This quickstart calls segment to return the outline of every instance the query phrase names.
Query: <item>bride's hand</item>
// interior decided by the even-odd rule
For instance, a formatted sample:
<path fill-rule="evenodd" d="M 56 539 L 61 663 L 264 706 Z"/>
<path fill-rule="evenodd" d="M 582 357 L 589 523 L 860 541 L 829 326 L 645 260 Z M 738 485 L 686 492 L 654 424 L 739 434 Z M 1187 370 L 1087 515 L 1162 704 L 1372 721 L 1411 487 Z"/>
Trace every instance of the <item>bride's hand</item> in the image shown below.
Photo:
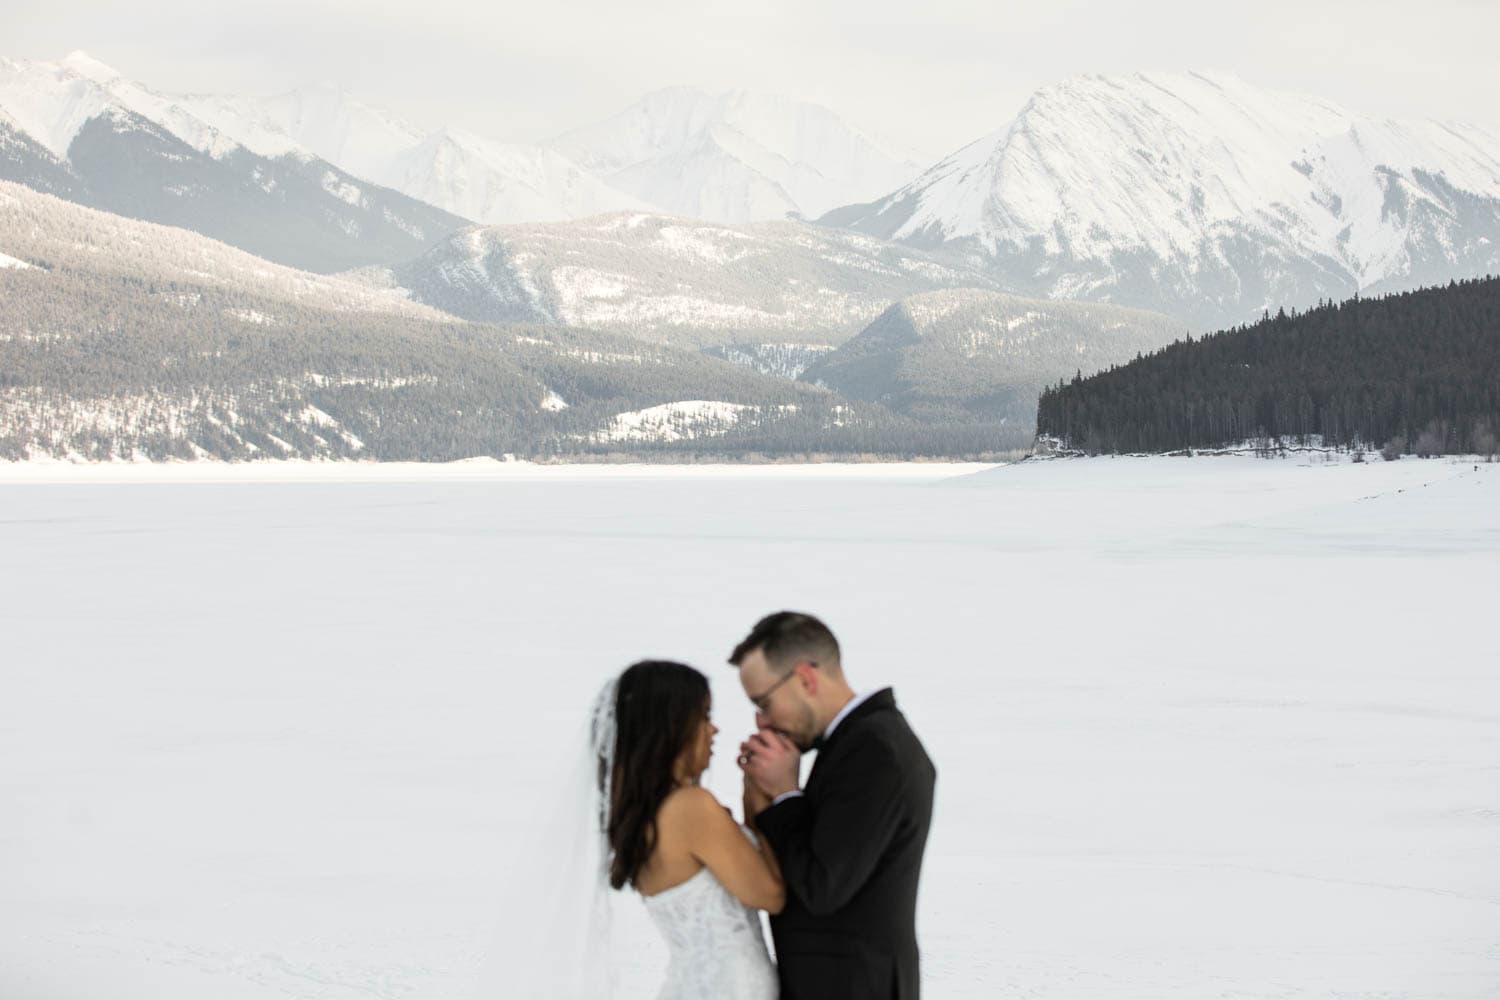
<path fill-rule="evenodd" d="M 774 800 L 778 795 L 797 790 L 799 786 L 800 751 L 786 736 L 774 730 L 761 729 L 742 745 L 739 761 L 741 769 L 749 776 L 755 785 Z"/>
<path fill-rule="evenodd" d="M 772 798 L 760 788 L 747 772 L 744 776 L 743 802 L 745 821 L 746 825 L 753 825 L 755 816 L 769 806 Z"/>

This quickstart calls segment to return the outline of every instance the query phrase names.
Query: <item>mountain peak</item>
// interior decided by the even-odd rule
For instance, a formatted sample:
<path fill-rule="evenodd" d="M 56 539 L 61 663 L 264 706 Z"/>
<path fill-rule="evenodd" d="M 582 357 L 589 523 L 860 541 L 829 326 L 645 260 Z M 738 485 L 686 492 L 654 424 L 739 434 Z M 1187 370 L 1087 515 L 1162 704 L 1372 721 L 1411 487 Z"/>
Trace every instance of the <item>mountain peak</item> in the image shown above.
<path fill-rule="evenodd" d="M 684 84 L 676 84 L 663 87 L 647 92 L 638 99 L 637 104 L 644 104 L 668 100 L 707 100 L 712 99 L 714 95 L 700 87 Z"/>
<path fill-rule="evenodd" d="M 1266 89 L 1221 72 L 1141 73 L 1119 76 L 1075 76 L 1041 88 L 1031 96 L 1010 127 L 964 148 L 878 202 L 829 212 L 827 223 L 926 246 L 960 242 L 1006 265 L 1017 288 L 1053 297 L 1101 299 L 1183 311 L 1210 326 L 1233 323 L 1281 304 L 1308 305 L 1316 297 L 1409 280 L 1437 250 L 1464 273 L 1489 266 L 1496 214 L 1500 209 L 1500 148 L 1481 134 L 1428 121 L 1404 122 L 1349 111 L 1321 98 Z"/>
<path fill-rule="evenodd" d="M 727 222 L 782 219 L 790 212 L 812 217 L 849 200 L 874 197 L 915 176 L 921 167 L 905 154 L 893 153 L 825 107 L 796 99 L 741 90 L 711 94 L 694 87 L 671 87 L 649 93 L 616 115 L 594 125 L 571 131 L 550 143 L 554 149 L 633 196 L 678 215 Z"/>
<path fill-rule="evenodd" d="M 358 103 L 350 91 L 342 85 L 332 80 L 322 79 L 298 88 L 294 92 L 307 96 L 317 96 Z"/>
<path fill-rule="evenodd" d="M 84 50 L 74 50 L 61 61 L 61 65 L 83 77 L 98 83 L 106 83 L 121 78 L 122 74 L 91 56 Z"/>

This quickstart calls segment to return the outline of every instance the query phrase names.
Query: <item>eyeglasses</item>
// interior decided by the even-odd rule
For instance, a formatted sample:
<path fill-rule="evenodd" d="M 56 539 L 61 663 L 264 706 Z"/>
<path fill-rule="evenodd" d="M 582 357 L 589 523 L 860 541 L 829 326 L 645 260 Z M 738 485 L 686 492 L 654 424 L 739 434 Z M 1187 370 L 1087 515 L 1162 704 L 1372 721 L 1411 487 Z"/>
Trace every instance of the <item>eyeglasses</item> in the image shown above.
<path fill-rule="evenodd" d="M 769 699 L 775 692 L 779 688 L 796 676 L 796 667 L 804 664 L 816 668 L 818 664 L 814 661 L 801 661 L 791 670 L 760 695 L 749 697 L 752 703 L 759 712 L 767 712 Z"/>

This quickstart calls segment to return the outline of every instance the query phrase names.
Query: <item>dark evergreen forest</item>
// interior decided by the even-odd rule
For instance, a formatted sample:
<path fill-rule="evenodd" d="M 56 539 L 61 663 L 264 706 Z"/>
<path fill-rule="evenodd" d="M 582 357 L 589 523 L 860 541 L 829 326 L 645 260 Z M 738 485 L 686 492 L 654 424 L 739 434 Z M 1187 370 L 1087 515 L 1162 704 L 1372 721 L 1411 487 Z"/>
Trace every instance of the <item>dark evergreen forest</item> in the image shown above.
<path fill-rule="evenodd" d="M 1380 448 L 1386 454 L 1495 453 L 1500 432 L 1500 278 L 1483 278 L 1378 298 L 1321 305 L 1302 314 L 1281 312 L 1260 322 L 1196 339 L 1190 337 L 1121 366 L 1046 389 L 1038 402 L 1038 439 L 1055 439 L 1063 448 L 1098 453 L 1166 452 L 1190 448 L 1222 448 L 1248 442 L 1273 444 L 1321 442 L 1330 448 Z"/>

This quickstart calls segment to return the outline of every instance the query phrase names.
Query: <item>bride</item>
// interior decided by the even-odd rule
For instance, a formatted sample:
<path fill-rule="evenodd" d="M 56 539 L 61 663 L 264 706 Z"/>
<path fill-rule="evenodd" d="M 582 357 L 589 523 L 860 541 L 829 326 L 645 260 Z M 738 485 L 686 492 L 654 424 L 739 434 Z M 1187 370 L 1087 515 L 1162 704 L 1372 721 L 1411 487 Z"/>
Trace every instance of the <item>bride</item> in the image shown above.
<path fill-rule="evenodd" d="M 718 731 L 710 719 L 711 699 L 707 677 L 691 667 L 667 661 L 644 661 L 627 668 L 613 684 L 612 706 L 603 704 L 605 720 L 613 707 L 614 738 L 598 740 L 609 885 L 613 888 L 634 887 L 669 946 L 670 962 L 659 1000 L 775 1000 L 778 993 L 776 973 L 766 950 L 757 910 L 779 913 L 785 902 L 785 889 L 775 858 L 764 840 L 740 825 L 699 781 L 711 758 L 713 738 Z M 745 815 L 750 818 L 766 805 L 761 792 L 746 784 Z"/>

